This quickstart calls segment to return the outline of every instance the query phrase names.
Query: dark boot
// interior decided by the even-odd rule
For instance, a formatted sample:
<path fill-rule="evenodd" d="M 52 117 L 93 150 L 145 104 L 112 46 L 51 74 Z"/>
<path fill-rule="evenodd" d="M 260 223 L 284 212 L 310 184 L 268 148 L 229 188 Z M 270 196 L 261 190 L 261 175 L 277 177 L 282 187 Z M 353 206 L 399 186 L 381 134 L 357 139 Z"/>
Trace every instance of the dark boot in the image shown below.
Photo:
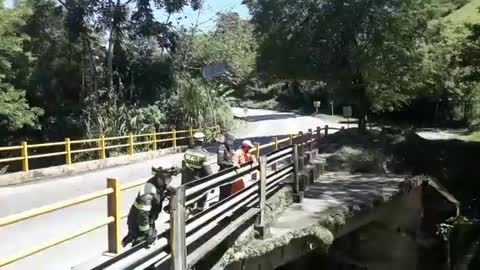
<path fill-rule="evenodd" d="M 133 240 L 131 235 L 129 232 L 122 240 L 122 247 L 124 247 L 128 245 L 128 244 L 132 242 L 132 240 Z"/>

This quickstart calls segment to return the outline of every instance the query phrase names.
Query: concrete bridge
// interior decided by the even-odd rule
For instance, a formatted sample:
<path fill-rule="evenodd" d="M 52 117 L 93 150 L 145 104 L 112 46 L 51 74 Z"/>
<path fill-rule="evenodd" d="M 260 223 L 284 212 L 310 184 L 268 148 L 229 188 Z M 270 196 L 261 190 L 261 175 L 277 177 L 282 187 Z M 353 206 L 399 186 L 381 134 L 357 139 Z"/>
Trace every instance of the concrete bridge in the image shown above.
<path fill-rule="evenodd" d="M 125 157 L 113 158 L 106 161 L 80 163 L 81 170 L 70 169 L 69 174 L 61 174 L 65 170 L 65 166 L 54 167 L 43 170 L 31 171 L 32 176 L 39 175 L 35 182 L 24 182 L 15 180 L 13 175 L 6 175 L 0 176 L 0 219 L 14 214 L 88 194 L 106 188 L 106 177 L 117 177 L 123 185 L 131 184 L 151 176 L 150 167 L 155 166 L 163 166 L 180 165 L 183 154 L 170 151 L 160 151 L 135 154 L 133 157 Z M 17 256 L 24 250 L 30 250 L 36 246 L 48 243 L 63 236 L 93 225 L 104 219 L 106 215 L 106 197 L 77 206 L 58 210 L 54 212 L 0 228 L 0 261 Z M 246 115 L 243 109 L 234 108 L 235 117 L 246 119 L 233 131 L 237 138 L 237 143 L 244 139 L 251 139 L 255 142 L 271 142 L 274 137 L 282 137 L 319 126 L 329 125 L 338 128 L 344 125 L 326 118 L 320 118 L 300 115 L 293 113 L 283 113 L 265 110 L 248 110 Z M 2 267 L 0 269 L 15 270 L 33 269 L 44 270 L 63 270 L 79 264 L 107 250 L 106 236 L 108 228 L 104 227 L 83 236 L 45 250 L 39 253 Z M 136 194 L 136 188 L 123 193 L 123 213 L 127 212 Z M 1 185 L 6 181 L 19 184 L 12 185 Z M 126 230 L 125 220 L 122 221 L 122 230 Z M 69 167 L 77 168 L 75 164 Z"/>
<path fill-rule="evenodd" d="M 199 269 L 283 269 L 316 269 L 303 257 L 319 254 L 338 264 L 354 267 L 341 269 L 417 269 L 420 253 L 417 241 L 423 219 L 422 190 L 423 184 L 428 184 L 428 180 L 422 177 L 410 178 L 400 175 L 384 175 L 352 174 L 345 172 L 328 172 L 324 171 L 327 154 L 317 154 L 319 150 L 313 149 L 300 156 L 298 167 L 278 184 L 277 189 L 273 191 L 275 171 L 269 168 L 264 175 L 267 193 L 263 208 L 261 202 L 246 204 L 247 208 L 230 208 L 240 202 L 249 200 L 247 195 L 236 201 L 221 202 L 229 212 L 227 216 L 205 224 L 195 219 L 189 224 L 188 219 L 183 234 L 186 239 L 184 249 L 178 247 L 179 243 L 169 243 L 165 238 L 149 250 L 140 250 L 124 257 L 120 255 L 113 259 L 105 258 L 79 266 L 75 270 L 92 269 L 144 269 L 148 266 L 153 266 L 157 269 L 188 269 L 195 266 Z M 289 162 L 276 163 L 277 171 L 288 171 Z M 196 231 L 189 232 L 189 227 L 201 227 L 202 236 L 195 238 Z M 171 239 L 177 239 L 174 228 L 180 224 L 173 222 L 170 226 Z M 214 218 L 221 215 L 221 211 L 212 210 L 206 214 Z M 275 158 L 267 157 L 264 162 L 270 166 L 275 163 Z M 336 267 L 330 268 L 322 264 L 323 269 L 340 269 Z M 219 182 L 227 177 L 217 176 Z M 263 168 L 260 161 L 260 175 Z M 214 182 L 215 178 L 206 181 Z M 318 267 L 318 258 L 315 263 Z"/>
<path fill-rule="evenodd" d="M 383 176 L 356 174 L 341 172 L 328 172 L 321 175 L 305 192 L 305 199 L 300 203 L 294 203 L 288 188 L 284 189 L 285 194 L 279 195 L 281 203 L 275 200 L 270 203 L 270 207 L 285 206 L 283 211 L 276 209 L 277 214 L 273 216 L 269 225 L 271 234 L 264 239 L 245 240 L 241 238 L 237 239 L 238 243 L 232 247 L 217 261 L 212 269 L 276 269 L 287 264 L 289 269 L 319 269 L 317 268 L 308 268 L 308 261 L 299 259 L 317 253 L 330 256 L 342 264 L 357 267 L 348 269 L 417 269 L 418 255 L 418 246 L 414 235 L 420 228 L 422 213 L 421 179 L 407 179 L 402 176 L 387 175 Z M 341 269 L 339 268 L 329 268 L 323 264 L 324 269 Z"/>
<path fill-rule="evenodd" d="M 206 269 L 274 269 L 293 263 L 304 256 L 329 249 L 342 260 L 366 269 L 412 269 L 417 253 L 415 247 L 415 234 L 420 223 L 422 210 L 421 197 L 421 180 L 392 175 L 355 175 L 339 172 L 324 172 L 326 155 L 318 155 L 316 151 L 306 151 L 294 174 L 294 164 L 284 165 L 293 167 L 291 171 L 286 167 L 272 168 L 269 162 L 267 182 L 264 207 L 254 207 L 261 197 L 252 197 L 252 201 L 244 206 L 255 211 L 236 211 L 233 217 L 222 218 L 203 235 L 190 242 L 193 246 L 188 246 L 188 254 L 195 257 L 186 261 Z M 178 164 L 181 159 L 181 153 L 120 167 L 116 167 L 61 179 L 48 179 L 33 185 L 0 188 L 1 217 L 37 206 L 93 191 L 104 185 L 107 177 L 118 176 L 121 182 L 127 185 L 140 178 L 148 177 L 150 166 Z M 97 256 L 107 249 L 106 227 L 0 269 L 67 269 L 74 265 L 78 269 L 141 269 L 155 264 L 157 269 L 169 269 L 173 258 L 165 248 L 169 245 L 165 239 L 159 239 L 153 248 L 139 250 L 134 254 L 135 267 L 127 262 L 132 260 L 132 250 L 124 252 L 129 258 L 123 266 L 101 266 L 103 262 L 111 260 L 111 255 Z M 10 228 L 0 228 L 0 238 L 10 245 L 0 244 L 1 255 L 14 255 L 16 250 L 29 247 L 32 242 L 43 242 L 59 232 L 73 232 L 80 222 L 93 224 L 105 217 L 106 200 L 100 200 L 77 208 L 60 210 L 48 216 L 22 222 Z M 303 129 L 328 124 L 337 128 L 341 126 L 310 117 L 304 117 L 294 114 L 281 114 L 250 110 L 247 121 L 236 131 L 237 138 L 254 138 L 258 141 L 271 141 L 271 137 L 280 137 Z M 125 213 L 135 195 L 135 189 L 125 194 L 123 208 Z M 286 176 L 279 180 L 272 176 L 275 170 L 284 170 Z M 159 220 L 159 228 L 169 218 L 165 216 Z M 255 226 L 260 214 L 263 226 Z M 394 248 L 378 250 L 387 243 Z M 258 171 L 262 167 L 258 164 L 251 168 Z M 243 111 L 237 111 L 237 116 L 244 117 Z M 292 269 L 302 269 L 300 263 Z M 261 187 L 248 196 L 257 194 Z M 352 250 L 356 250 L 356 256 L 352 256 Z"/>

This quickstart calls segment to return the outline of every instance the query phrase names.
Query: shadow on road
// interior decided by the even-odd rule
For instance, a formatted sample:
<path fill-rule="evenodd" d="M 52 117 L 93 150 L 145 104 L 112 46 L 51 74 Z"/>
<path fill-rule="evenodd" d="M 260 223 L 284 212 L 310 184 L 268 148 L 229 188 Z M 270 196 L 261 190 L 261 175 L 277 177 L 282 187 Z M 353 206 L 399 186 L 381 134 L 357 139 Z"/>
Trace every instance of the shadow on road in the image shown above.
<path fill-rule="evenodd" d="M 292 113 L 283 113 L 281 114 L 273 114 L 261 115 L 257 115 L 242 117 L 237 117 L 249 122 L 255 122 L 271 120 L 279 120 L 286 119 L 295 118 L 299 117 L 299 115 Z"/>

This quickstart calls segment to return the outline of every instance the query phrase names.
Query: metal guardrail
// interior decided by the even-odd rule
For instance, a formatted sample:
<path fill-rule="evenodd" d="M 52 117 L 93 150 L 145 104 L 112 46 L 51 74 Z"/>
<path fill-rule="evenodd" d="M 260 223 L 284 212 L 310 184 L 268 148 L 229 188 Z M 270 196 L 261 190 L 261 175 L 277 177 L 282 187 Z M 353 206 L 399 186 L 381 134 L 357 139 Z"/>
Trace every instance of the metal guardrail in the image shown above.
<path fill-rule="evenodd" d="M 155 250 L 155 254 L 146 261 L 142 259 L 139 265 L 157 265 L 168 262 L 172 259 L 175 270 L 184 269 L 195 264 L 203 256 L 216 246 L 219 239 L 225 239 L 229 234 L 224 232 L 209 240 L 197 248 L 190 248 L 222 220 L 241 210 L 247 210 L 239 219 L 246 220 L 234 222 L 226 227 L 230 230 L 235 230 L 252 217 L 257 215 L 256 229 L 263 228 L 265 221 L 265 208 L 266 198 L 279 190 L 281 181 L 293 174 L 294 193 L 298 193 L 300 189 L 298 173 L 298 155 L 303 152 L 304 147 L 313 147 L 313 143 L 321 138 L 322 129 L 318 126 L 315 137 L 312 129 L 306 134 L 301 132 L 296 135 L 291 135 L 281 141 L 274 137 L 273 142 L 263 145 L 258 145 L 251 151 L 260 157 L 258 162 L 245 164 L 239 169 L 231 168 L 200 180 L 180 186 L 170 200 L 171 208 L 170 225 L 167 230 L 159 233 L 158 238 L 169 237 L 170 241 L 159 245 Z M 107 196 L 107 218 L 100 223 L 42 245 L 22 252 L 11 258 L 0 260 L 0 267 L 10 264 L 24 258 L 88 233 L 104 226 L 108 226 L 108 252 L 120 255 L 94 269 L 104 269 L 109 265 L 122 264 L 124 257 L 132 256 L 133 252 L 139 250 L 144 244 L 135 247 L 121 254 L 121 243 L 122 235 L 120 225 L 121 220 L 129 214 L 121 214 L 122 191 L 129 190 L 143 185 L 148 179 L 143 179 L 129 184 L 121 185 L 117 178 L 108 178 L 106 189 L 64 201 L 0 218 L 0 227 L 9 225 L 65 208 L 77 205 Z M 185 216 L 186 208 L 198 200 L 210 190 L 225 185 L 232 183 L 245 175 L 260 172 L 260 179 L 256 180 L 254 184 L 229 197 L 187 220 Z M 260 150 L 269 148 L 273 151 L 264 156 L 259 156 Z M 279 163 L 291 159 L 287 164 L 279 167 Z M 109 138 L 109 140 L 123 139 L 123 137 Z M 328 125 L 323 129 L 328 135 Z M 127 269 L 138 269 L 132 268 L 131 261 Z M 191 251 L 187 255 L 187 246 Z M 286 142 L 288 146 L 281 148 Z M 267 175 L 268 170 L 274 171 Z M 166 252 L 163 257 L 162 249 Z"/>
<path fill-rule="evenodd" d="M 261 150 L 270 148 L 274 150 L 266 155 L 260 156 L 257 162 L 245 164 L 240 169 L 232 168 L 190 183 L 180 186 L 170 200 L 171 210 L 169 227 L 160 233 L 157 238 L 162 241 L 149 249 L 143 249 L 141 244 L 94 268 L 95 269 L 144 269 L 152 265 L 156 269 L 169 269 L 180 270 L 189 269 L 210 252 L 235 231 L 256 216 L 254 227 L 261 236 L 265 233 L 266 223 L 265 214 L 266 200 L 280 189 L 285 178 L 292 177 L 293 193 L 298 196 L 303 188 L 300 184 L 299 169 L 299 157 L 308 148 L 313 150 L 315 142 L 320 141 L 322 128 L 317 128 L 316 136 L 312 130 L 307 132 L 289 136 L 281 141 L 274 137 L 273 142 L 262 145 L 257 145 L 251 152 L 258 156 Z M 230 184 L 246 176 L 258 172 L 260 175 L 259 179 L 241 191 L 219 202 L 190 218 L 186 218 L 186 210 L 211 190 L 221 186 Z M 328 135 L 328 127 L 323 129 Z M 229 219 L 227 223 L 222 223 L 224 219 Z M 218 226 L 224 227 L 218 232 Z M 288 142 L 288 146 L 280 146 Z"/>
<path fill-rule="evenodd" d="M 55 142 L 35 144 L 31 144 L 24 142 L 18 146 L 0 147 L 0 154 L 13 155 L 18 154 L 18 156 L 4 158 L 0 158 L 0 164 L 22 161 L 22 170 L 26 172 L 30 170 L 30 160 L 49 158 L 52 157 L 65 156 L 65 165 L 70 165 L 74 162 L 72 158 L 75 154 L 84 153 L 98 153 L 98 159 L 106 159 L 108 155 L 108 150 L 115 149 L 127 149 L 128 155 L 134 155 L 137 146 L 144 146 L 148 145 L 150 150 L 157 151 L 159 143 L 164 143 L 171 142 L 171 145 L 174 149 L 181 140 L 192 139 L 193 133 L 199 130 L 191 128 L 188 130 L 175 130 L 164 132 L 156 132 L 145 134 L 135 134 L 131 133 L 125 136 L 109 137 L 102 135 L 95 139 L 73 140 L 66 138 L 61 142 Z M 220 127 L 216 126 L 203 129 L 216 133 L 220 132 Z M 41 151 L 46 148 L 46 152 Z M 40 151 L 43 153 L 35 153 Z M 178 136 L 180 133 L 182 136 Z"/>

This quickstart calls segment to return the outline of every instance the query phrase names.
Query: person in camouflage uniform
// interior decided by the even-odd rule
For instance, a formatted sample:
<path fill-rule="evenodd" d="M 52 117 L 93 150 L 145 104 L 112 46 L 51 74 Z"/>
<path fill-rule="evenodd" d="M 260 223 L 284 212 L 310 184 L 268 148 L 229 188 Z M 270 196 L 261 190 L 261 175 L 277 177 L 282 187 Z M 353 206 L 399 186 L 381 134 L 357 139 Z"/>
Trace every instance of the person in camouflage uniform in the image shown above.
<path fill-rule="evenodd" d="M 125 246 L 131 242 L 133 247 L 146 240 L 148 247 L 155 242 L 157 234 L 155 227 L 155 223 L 162 209 L 163 200 L 167 197 L 168 189 L 172 179 L 172 177 L 180 173 L 180 169 L 173 167 L 169 169 L 160 168 L 151 168 L 154 176 L 147 181 L 140 189 L 134 202 L 130 209 L 127 222 L 128 226 L 128 233 L 122 241 L 122 245 Z"/>

